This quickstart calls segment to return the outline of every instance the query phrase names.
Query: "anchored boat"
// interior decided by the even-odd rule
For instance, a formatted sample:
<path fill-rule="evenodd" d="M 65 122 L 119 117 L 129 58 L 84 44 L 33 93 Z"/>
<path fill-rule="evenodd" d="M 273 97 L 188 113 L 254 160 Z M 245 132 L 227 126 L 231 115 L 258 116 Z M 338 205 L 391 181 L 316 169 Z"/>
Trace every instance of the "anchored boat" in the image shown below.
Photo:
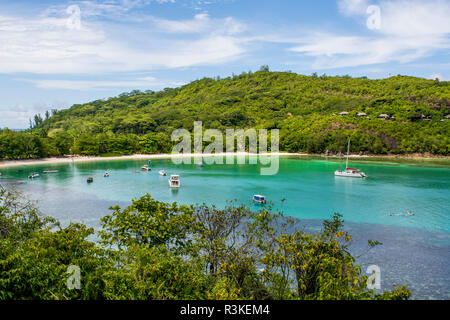
<path fill-rule="evenodd" d="M 160 170 L 159 173 L 159 175 L 164 176 L 168 175 L 167 174 L 164 170 Z"/>
<path fill-rule="evenodd" d="M 147 171 L 151 171 L 151 168 L 147 165 L 145 165 L 141 167 L 142 170 Z"/>
<path fill-rule="evenodd" d="M 33 173 L 31 173 L 28 177 L 29 179 L 33 179 L 39 177 L 39 174 L 35 172 Z"/>
<path fill-rule="evenodd" d="M 60 171 L 56 170 L 45 170 L 41 172 L 44 174 L 57 173 Z"/>
<path fill-rule="evenodd" d="M 94 180 L 94 178 L 92 177 L 88 177 L 87 179 L 87 183 L 92 183 Z"/>
<path fill-rule="evenodd" d="M 262 204 L 265 204 L 266 202 L 265 196 L 261 195 L 254 195 L 252 200 L 254 200 L 252 201 L 258 203 Z"/>
<path fill-rule="evenodd" d="M 171 175 L 168 181 L 169 182 L 169 186 L 172 188 L 179 188 L 180 186 L 180 180 L 179 175 Z"/>
<path fill-rule="evenodd" d="M 336 170 L 335 172 L 335 176 L 348 177 L 358 178 L 362 178 L 367 177 L 365 173 L 360 171 L 359 169 L 356 169 L 348 167 L 348 161 L 350 144 L 350 140 L 348 140 L 348 144 L 346 160 L 346 165 L 345 170 Z"/>

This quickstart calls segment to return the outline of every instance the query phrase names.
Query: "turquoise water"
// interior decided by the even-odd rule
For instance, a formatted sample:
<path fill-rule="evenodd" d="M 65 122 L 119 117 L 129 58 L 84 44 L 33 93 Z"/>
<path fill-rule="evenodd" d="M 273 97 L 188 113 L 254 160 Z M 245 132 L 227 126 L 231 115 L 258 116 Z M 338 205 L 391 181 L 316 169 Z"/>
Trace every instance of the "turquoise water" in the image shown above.
<path fill-rule="evenodd" d="M 127 206 L 132 198 L 136 198 L 148 193 L 158 200 L 188 204 L 207 203 L 222 206 L 232 199 L 257 209 L 261 207 L 250 202 L 253 194 L 263 194 L 287 215 L 298 218 L 295 228 L 313 232 L 321 227 L 322 219 L 329 218 L 334 211 L 343 214 L 346 228 L 355 239 L 350 249 L 354 257 L 366 251 L 368 238 L 384 243 L 356 260 L 363 270 L 369 265 L 376 264 L 382 269 L 382 290 L 392 289 L 392 284 L 406 284 L 411 291 L 413 299 L 450 299 L 450 229 L 450 171 L 448 163 L 428 162 L 417 163 L 407 162 L 368 161 L 352 162 L 351 166 L 359 168 L 371 177 L 364 179 L 334 177 L 334 170 L 344 167 L 342 162 L 308 157 L 280 158 L 279 174 L 271 176 L 260 176 L 260 165 L 206 165 L 199 167 L 194 164 L 174 165 L 171 160 L 152 160 L 153 170 L 148 173 L 139 169 L 147 160 L 121 160 L 48 165 L 44 166 L 1 168 L 0 184 L 14 186 L 36 200 L 42 212 L 57 218 L 65 225 L 71 222 L 82 222 L 99 230 L 99 219 L 110 212 L 108 208 L 114 205 Z M 180 174 L 182 188 L 178 190 L 170 190 L 167 179 L 157 173 L 162 168 L 169 174 Z M 42 175 L 31 181 L 26 177 L 32 172 L 40 172 L 48 168 L 60 170 L 57 174 Z M 94 177 L 94 182 L 90 184 L 85 182 L 88 176 Z M 110 177 L 103 178 L 104 170 L 110 171 Z M 405 216 L 407 211 L 412 211 L 414 216 Z M 389 216 L 389 211 L 398 215 Z"/>
<path fill-rule="evenodd" d="M 152 160 L 153 170 L 149 172 L 141 171 L 140 166 L 146 164 L 146 160 L 126 160 L 78 163 L 16 168 L 4 168 L 2 179 L 17 179 L 42 188 L 43 192 L 49 188 L 63 188 L 67 190 L 67 198 L 72 194 L 94 196 L 98 199 L 123 203 L 148 193 L 158 200 L 190 204 L 201 203 L 215 204 L 222 207 L 227 201 L 233 200 L 253 206 L 251 199 L 253 194 L 263 194 L 287 215 L 302 219 L 327 219 L 334 211 L 343 214 L 346 221 L 358 223 L 368 223 L 421 228 L 429 231 L 450 232 L 450 169 L 445 167 L 436 168 L 412 166 L 392 163 L 388 165 L 368 162 L 352 163 L 370 176 L 366 179 L 335 177 L 333 171 L 342 167 L 341 162 L 307 158 L 280 158 L 279 173 L 271 176 L 261 176 L 259 165 L 222 165 L 216 164 L 199 167 L 194 164 L 175 164 L 170 160 Z M 169 189 L 167 178 L 157 174 L 163 168 L 169 175 L 175 173 L 180 175 L 182 187 L 178 190 Z M 60 173 L 43 175 L 33 180 L 26 179 L 30 172 L 40 172 L 47 168 L 58 169 Z M 94 177 L 94 183 L 88 185 L 85 180 L 89 176 Z M 110 177 L 103 178 L 104 170 L 110 171 Z M 407 211 L 412 211 L 414 216 L 406 216 Z M 93 207 L 92 218 L 96 216 L 96 211 Z M 48 192 L 44 197 L 53 197 Z M 390 217 L 389 212 L 395 213 Z"/>

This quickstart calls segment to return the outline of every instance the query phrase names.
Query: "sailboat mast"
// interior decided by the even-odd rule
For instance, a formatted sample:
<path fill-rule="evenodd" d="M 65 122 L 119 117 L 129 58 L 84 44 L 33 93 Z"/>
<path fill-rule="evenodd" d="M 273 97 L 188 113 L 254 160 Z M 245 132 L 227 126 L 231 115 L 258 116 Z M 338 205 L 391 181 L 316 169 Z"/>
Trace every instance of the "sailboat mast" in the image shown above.
<path fill-rule="evenodd" d="M 348 162 L 349 152 L 350 142 L 350 138 L 348 141 L 347 155 L 346 162 L 346 170 L 348 167 Z"/>

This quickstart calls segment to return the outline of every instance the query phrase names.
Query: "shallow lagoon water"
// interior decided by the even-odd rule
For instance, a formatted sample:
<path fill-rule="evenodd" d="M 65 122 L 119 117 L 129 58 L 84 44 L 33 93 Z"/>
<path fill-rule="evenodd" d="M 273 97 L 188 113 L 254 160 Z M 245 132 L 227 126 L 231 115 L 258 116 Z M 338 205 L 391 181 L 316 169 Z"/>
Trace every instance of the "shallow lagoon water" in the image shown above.
<path fill-rule="evenodd" d="M 152 160 L 152 171 L 146 172 L 139 169 L 147 161 L 135 160 L 103 161 L 28 167 L 2 168 L 2 183 L 13 184 L 29 193 L 39 204 L 42 211 L 61 220 L 64 224 L 80 221 L 98 229 L 100 217 L 108 213 L 108 207 L 117 204 L 125 206 L 134 198 L 149 193 L 158 200 L 188 204 L 205 203 L 223 206 L 228 201 L 234 200 L 258 208 L 250 202 L 253 194 L 263 194 L 288 216 L 300 219 L 299 226 L 314 229 L 320 228 L 321 220 L 329 217 L 334 211 L 343 214 L 347 228 L 355 238 L 352 249 L 356 254 L 365 250 L 368 239 L 380 241 L 384 244 L 358 260 L 364 269 L 367 264 L 378 264 L 382 270 L 383 287 L 387 289 L 394 283 L 406 283 L 413 290 L 413 298 L 450 298 L 449 274 L 450 250 L 450 206 L 448 201 L 450 194 L 450 168 L 443 166 L 437 167 L 419 166 L 406 163 L 360 161 L 352 164 L 368 174 L 370 178 L 362 179 L 335 177 L 332 172 L 344 165 L 339 161 L 310 158 L 290 158 L 280 158 L 279 172 L 272 176 L 260 176 L 260 165 L 241 164 L 227 165 L 216 164 L 199 167 L 195 164 L 175 164 L 169 159 Z M 180 174 L 182 187 L 178 190 L 170 190 L 166 177 L 157 174 L 162 168 L 169 174 Z M 57 174 L 41 175 L 37 180 L 26 179 L 29 173 L 35 171 L 40 172 L 48 168 L 60 170 Z M 94 183 L 86 184 L 87 176 L 94 176 Z M 102 177 L 105 170 L 110 171 L 110 177 Z M 405 216 L 407 211 L 412 211 L 414 216 Z M 389 211 L 399 216 L 389 216 Z"/>

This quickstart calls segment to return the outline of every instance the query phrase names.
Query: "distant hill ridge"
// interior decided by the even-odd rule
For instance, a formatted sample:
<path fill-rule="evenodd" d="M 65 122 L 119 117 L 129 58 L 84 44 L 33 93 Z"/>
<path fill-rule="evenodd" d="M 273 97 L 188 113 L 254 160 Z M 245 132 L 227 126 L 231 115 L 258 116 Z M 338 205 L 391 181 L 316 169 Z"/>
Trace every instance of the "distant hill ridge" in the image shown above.
<path fill-rule="evenodd" d="M 446 119 L 450 111 L 450 82 L 403 76 L 397 76 L 386 79 L 374 80 L 362 78 L 319 76 L 308 76 L 287 72 L 258 71 L 253 73 L 245 73 L 222 79 L 203 78 L 178 88 L 167 88 L 161 91 L 135 91 L 104 100 L 99 100 L 80 105 L 75 105 L 65 110 L 55 111 L 44 120 L 40 117 L 35 118 L 32 131 L 51 140 L 64 133 L 73 139 L 72 152 L 84 153 L 133 152 L 147 151 L 166 152 L 171 148 L 170 134 L 174 129 L 183 128 L 191 131 L 195 120 L 203 120 L 203 128 L 214 128 L 223 130 L 227 128 L 280 128 L 280 149 L 284 151 L 318 153 L 344 151 L 348 137 L 352 139 L 352 152 L 379 154 L 388 153 L 425 153 L 449 155 L 450 120 Z M 116 147 L 100 146 L 109 139 L 116 141 Z M 122 150 L 127 138 L 133 146 L 126 150 Z"/>

